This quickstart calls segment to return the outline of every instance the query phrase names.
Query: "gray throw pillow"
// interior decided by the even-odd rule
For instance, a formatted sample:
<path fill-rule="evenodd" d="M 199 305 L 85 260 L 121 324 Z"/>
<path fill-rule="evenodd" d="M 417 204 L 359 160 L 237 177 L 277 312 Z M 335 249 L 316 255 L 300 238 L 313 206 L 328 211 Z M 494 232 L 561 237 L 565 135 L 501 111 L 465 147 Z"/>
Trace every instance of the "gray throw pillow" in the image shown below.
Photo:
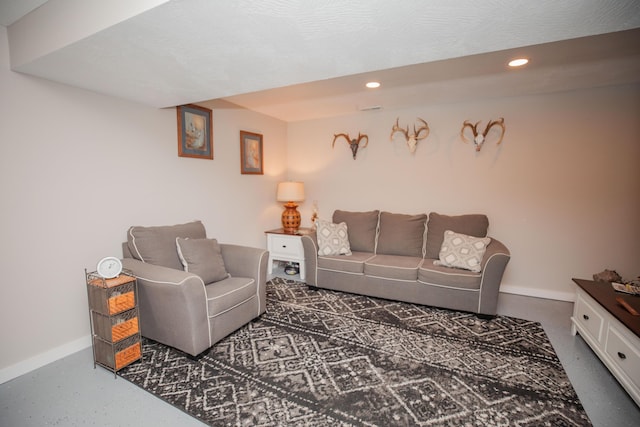
<path fill-rule="evenodd" d="M 433 259 L 438 259 L 440 250 L 444 239 L 444 234 L 446 230 L 475 237 L 486 237 L 489 224 L 487 216 L 482 214 L 473 214 L 454 216 L 441 215 L 435 212 L 430 212 L 427 227 L 426 258 Z"/>
<path fill-rule="evenodd" d="M 374 253 L 375 249 L 375 240 L 378 224 L 379 210 L 364 212 L 355 212 L 336 210 L 333 215 L 332 222 L 338 224 L 343 222 L 347 225 L 349 236 L 350 249 L 353 251 L 366 252 Z"/>
<path fill-rule="evenodd" d="M 190 238 L 206 238 L 206 232 L 204 226 L 201 221 L 195 221 L 193 222 L 169 226 L 160 226 L 142 227 L 138 226 L 130 227 L 127 233 L 127 245 L 133 257 L 146 263 L 163 266 L 175 269 L 182 270 L 183 267 L 177 253 L 175 240 L 177 237 Z"/>
<path fill-rule="evenodd" d="M 381 212 L 380 217 L 380 232 L 376 252 L 378 254 L 423 257 L 423 245 L 425 234 L 425 227 L 427 219 L 427 214 L 410 215 L 385 212 Z"/>
<path fill-rule="evenodd" d="M 229 277 L 224 264 L 220 247 L 216 239 L 187 239 L 178 237 L 175 241 L 178 255 L 185 271 L 200 276 L 205 284 L 216 282 Z"/>

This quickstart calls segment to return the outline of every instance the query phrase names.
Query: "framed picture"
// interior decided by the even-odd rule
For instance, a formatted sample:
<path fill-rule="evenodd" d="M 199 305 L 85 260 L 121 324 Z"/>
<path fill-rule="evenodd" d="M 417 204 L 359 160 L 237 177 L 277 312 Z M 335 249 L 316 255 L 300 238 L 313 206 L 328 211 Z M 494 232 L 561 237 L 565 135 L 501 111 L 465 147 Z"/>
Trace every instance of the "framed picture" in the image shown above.
<path fill-rule="evenodd" d="M 212 110 L 195 105 L 189 105 L 177 106 L 178 134 L 178 153 L 180 157 L 188 157 L 208 159 L 213 159 L 213 137 Z"/>
<path fill-rule="evenodd" d="M 241 164 L 241 174 L 263 174 L 263 135 L 244 131 L 240 131 L 240 142 Z"/>

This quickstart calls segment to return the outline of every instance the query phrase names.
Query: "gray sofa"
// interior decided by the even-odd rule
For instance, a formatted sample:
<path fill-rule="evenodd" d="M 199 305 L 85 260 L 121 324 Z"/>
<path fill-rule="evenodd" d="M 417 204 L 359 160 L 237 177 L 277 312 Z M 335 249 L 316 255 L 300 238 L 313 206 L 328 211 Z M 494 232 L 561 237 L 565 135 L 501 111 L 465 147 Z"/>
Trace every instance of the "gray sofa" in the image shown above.
<path fill-rule="evenodd" d="M 146 337 L 181 350 L 195 357 L 229 334 L 263 313 L 266 307 L 266 273 L 268 252 L 262 249 L 226 244 L 218 244 L 215 239 L 206 239 L 205 228 L 199 220 L 190 223 L 171 226 L 149 227 L 131 227 L 127 233 L 127 242 L 123 243 L 123 267 L 131 271 L 137 279 L 141 334 Z"/>
<path fill-rule="evenodd" d="M 510 256 L 508 249 L 498 240 L 491 238 L 478 265 L 472 267 L 477 271 L 441 265 L 441 253 L 446 256 L 450 245 L 443 245 L 443 241 L 450 243 L 453 237 L 486 237 L 489 222 L 485 215 L 446 216 L 433 212 L 429 214 L 409 215 L 377 211 L 353 212 L 338 210 L 333 213 L 333 227 L 344 222 L 351 255 L 319 255 L 318 233 L 329 233 L 323 229 L 302 237 L 307 273 L 307 284 L 311 286 L 377 297 L 476 313 L 488 316 L 495 316 L 500 283 Z M 469 238 L 470 241 L 483 240 Z"/>

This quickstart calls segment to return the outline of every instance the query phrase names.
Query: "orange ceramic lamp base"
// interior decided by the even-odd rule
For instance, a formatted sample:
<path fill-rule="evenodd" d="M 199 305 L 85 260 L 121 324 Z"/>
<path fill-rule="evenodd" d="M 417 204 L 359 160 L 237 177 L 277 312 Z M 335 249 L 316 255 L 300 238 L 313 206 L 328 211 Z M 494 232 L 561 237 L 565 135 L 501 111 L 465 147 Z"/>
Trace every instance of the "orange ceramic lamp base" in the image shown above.
<path fill-rule="evenodd" d="M 301 216 L 297 209 L 298 205 L 293 202 L 289 202 L 284 204 L 285 210 L 282 215 L 282 224 L 283 228 L 286 233 L 293 233 L 297 232 L 300 226 L 301 222 Z"/>

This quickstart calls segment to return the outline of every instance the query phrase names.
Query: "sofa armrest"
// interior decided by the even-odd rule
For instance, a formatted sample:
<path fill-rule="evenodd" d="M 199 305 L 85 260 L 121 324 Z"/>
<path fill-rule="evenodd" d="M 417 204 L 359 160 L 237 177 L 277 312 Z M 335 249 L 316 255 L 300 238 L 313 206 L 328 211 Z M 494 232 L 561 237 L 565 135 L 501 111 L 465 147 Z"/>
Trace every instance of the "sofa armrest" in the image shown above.
<path fill-rule="evenodd" d="M 205 286 L 202 280 L 199 276 L 179 270 L 145 263 L 131 258 L 123 258 L 123 267 L 131 271 L 137 279 L 138 285 L 138 299 L 140 311 L 140 327 L 142 335 L 162 343 L 179 349 L 192 355 L 196 355 L 205 349 L 211 346 L 207 310 L 207 300 Z"/>
<path fill-rule="evenodd" d="M 482 280 L 480 288 L 480 296 L 478 312 L 482 314 L 492 315 L 496 315 L 498 296 L 501 282 L 506 266 L 510 259 L 510 253 L 507 247 L 503 243 L 496 239 L 492 238 L 491 242 L 487 247 L 482 263 Z"/>
<path fill-rule="evenodd" d="M 317 268 L 318 248 L 316 231 L 315 230 L 307 234 L 302 236 L 301 241 L 302 242 L 305 260 L 306 274 L 306 283 L 310 286 L 317 286 Z"/>

